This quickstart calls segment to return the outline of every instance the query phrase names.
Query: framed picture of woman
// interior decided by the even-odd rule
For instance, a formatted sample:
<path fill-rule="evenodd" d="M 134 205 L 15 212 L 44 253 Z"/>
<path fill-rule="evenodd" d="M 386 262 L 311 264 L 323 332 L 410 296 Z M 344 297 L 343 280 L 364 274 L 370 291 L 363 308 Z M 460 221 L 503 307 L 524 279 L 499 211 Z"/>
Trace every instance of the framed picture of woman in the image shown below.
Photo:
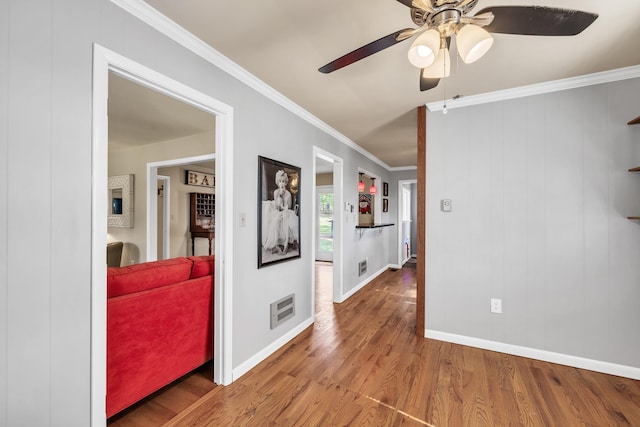
<path fill-rule="evenodd" d="M 259 157 L 258 184 L 258 268 L 276 263 L 301 257 L 300 246 L 300 190 L 301 168 L 260 156 Z"/>

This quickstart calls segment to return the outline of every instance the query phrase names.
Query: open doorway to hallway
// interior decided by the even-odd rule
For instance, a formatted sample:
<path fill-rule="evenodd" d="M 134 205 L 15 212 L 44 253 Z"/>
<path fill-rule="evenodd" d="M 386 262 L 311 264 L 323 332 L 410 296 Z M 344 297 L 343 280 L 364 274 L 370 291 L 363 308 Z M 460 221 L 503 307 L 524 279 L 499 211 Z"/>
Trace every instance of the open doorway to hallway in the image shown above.
<path fill-rule="evenodd" d="M 398 217 L 398 252 L 398 264 L 401 266 L 407 263 L 415 264 L 416 260 L 417 246 L 417 180 L 400 180 L 398 183 L 398 198 L 399 202 Z"/>
<path fill-rule="evenodd" d="M 322 270 L 324 275 L 329 274 L 330 280 L 330 285 L 326 290 L 329 300 L 333 302 L 341 302 L 343 273 L 342 251 L 343 245 L 343 216 L 342 212 L 343 198 L 342 190 L 343 186 L 343 162 L 341 158 L 314 146 L 313 151 L 314 172 L 313 217 L 314 222 L 313 243 L 313 273 L 311 279 L 314 295 L 312 306 L 312 310 L 316 309 L 316 294 L 317 288 L 316 276 L 317 262 L 324 263 Z M 325 279 L 323 286 L 329 281 Z"/>

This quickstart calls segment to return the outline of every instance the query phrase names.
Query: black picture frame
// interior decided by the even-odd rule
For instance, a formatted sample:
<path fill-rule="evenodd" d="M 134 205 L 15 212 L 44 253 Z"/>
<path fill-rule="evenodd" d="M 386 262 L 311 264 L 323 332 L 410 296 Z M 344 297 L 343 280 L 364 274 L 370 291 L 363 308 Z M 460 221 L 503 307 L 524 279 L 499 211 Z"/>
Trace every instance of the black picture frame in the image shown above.
<path fill-rule="evenodd" d="M 388 184 L 387 182 L 383 182 L 383 196 L 387 197 L 388 195 Z"/>
<path fill-rule="evenodd" d="M 387 198 L 383 198 L 383 212 L 388 212 L 388 200 Z"/>
<path fill-rule="evenodd" d="M 300 208 L 301 168 L 265 157 L 259 155 L 258 160 L 258 268 L 286 261 L 301 258 L 300 231 L 301 231 Z"/>

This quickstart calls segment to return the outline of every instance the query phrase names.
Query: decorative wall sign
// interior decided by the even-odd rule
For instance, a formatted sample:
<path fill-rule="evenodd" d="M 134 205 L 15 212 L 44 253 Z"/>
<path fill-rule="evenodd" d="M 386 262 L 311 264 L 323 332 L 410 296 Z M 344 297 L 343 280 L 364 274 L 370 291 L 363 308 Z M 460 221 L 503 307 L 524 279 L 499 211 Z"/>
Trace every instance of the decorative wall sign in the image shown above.
<path fill-rule="evenodd" d="M 383 212 L 388 212 L 388 200 L 387 198 L 383 198 Z"/>
<path fill-rule="evenodd" d="M 383 182 L 383 196 L 388 196 L 388 184 L 387 182 Z"/>
<path fill-rule="evenodd" d="M 215 188 L 215 175 L 191 170 L 185 170 L 185 184 L 204 187 Z"/>
<path fill-rule="evenodd" d="M 275 263 L 301 257 L 300 240 L 300 180 L 301 168 L 259 156 L 258 185 L 258 268 Z"/>
<path fill-rule="evenodd" d="M 372 199 L 370 194 L 360 194 L 359 197 L 359 214 L 370 214 L 372 213 L 371 204 Z"/>

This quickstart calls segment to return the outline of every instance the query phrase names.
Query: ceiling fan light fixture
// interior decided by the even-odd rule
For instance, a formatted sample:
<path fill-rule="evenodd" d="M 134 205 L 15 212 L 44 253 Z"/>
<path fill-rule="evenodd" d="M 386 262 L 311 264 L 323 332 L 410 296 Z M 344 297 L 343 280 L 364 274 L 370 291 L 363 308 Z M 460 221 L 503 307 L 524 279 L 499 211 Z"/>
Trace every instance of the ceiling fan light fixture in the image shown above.
<path fill-rule="evenodd" d="M 427 67 L 422 70 L 422 76 L 425 78 L 437 78 L 441 79 L 450 76 L 450 56 L 449 49 L 445 46 L 439 50 L 438 54 L 434 62 L 431 66 Z"/>
<path fill-rule="evenodd" d="M 456 36 L 456 41 L 458 52 L 463 61 L 468 64 L 475 62 L 488 52 L 493 43 L 493 38 L 490 33 L 483 28 L 473 24 L 467 24 L 458 29 Z"/>
<path fill-rule="evenodd" d="M 434 29 L 429 29 L 420 35 L 412 44 L 408 52 L 408 58 L 412 65 L 418 68 L 424 68 L 430 66 L 435 61 L 436 55 L 440 46 L 440 35 L 438 31 Z"/>

